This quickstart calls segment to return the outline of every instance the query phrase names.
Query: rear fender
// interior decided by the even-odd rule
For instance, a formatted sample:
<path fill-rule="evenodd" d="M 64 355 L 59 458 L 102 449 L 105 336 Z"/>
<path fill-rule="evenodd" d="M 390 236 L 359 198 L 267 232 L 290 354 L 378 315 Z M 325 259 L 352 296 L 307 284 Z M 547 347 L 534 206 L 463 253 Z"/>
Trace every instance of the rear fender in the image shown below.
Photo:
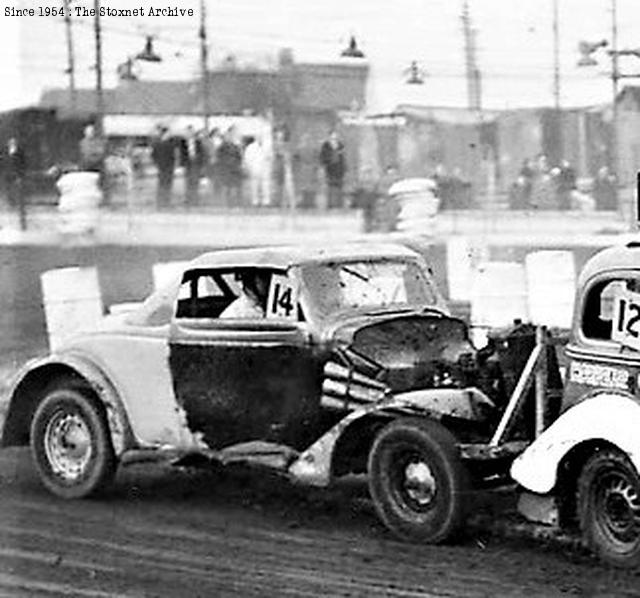
<path fill-rule="evenodd" d="M 360 407 L 352 411 L 300 455 L 289 468 L 289 473 L 293 479 L 304 484 L 323 487 L 329 485 L 332 479 L 334 459 L 339 442 L 367 418 L 371 424 L 384 423 L 403 416 L 423 417 L 438 420 L 446 415 L 463 419 L 477 420 L 479 405 L 493 406 L 491 401 L 482 393 L 476 389 L 435 389 L 433 390 L 416 391 L 395 395 L 381 401 Z"/>
<path fill-rule="evenodd" d="M 512 464 L 511 476 L 526 489 L 539 494 L 550 493 L 556 485 L 560 463 L 568 453 L 581 444 L 595 441 L 615 446 L 628 455 L 636 470 L 640 472 L 640 438 L 638 434 L 640 427 L 640 404 L 632 397 L 623 393 L 604 392 L 584 400 L 564 413 L 527 448 Z"/>
<path fill-rule="evenodd" d="M 76 377 L 89 385 L 104 406 L 113 448 L 117 456 L 135 445 L 134 439 L 122 401 L 117 391 L 104 373 L 94 364 L 88 360 L 72 354 L 66 354 L 33 360 L 25 365 L 15 376 L 8 393 L 9 403 L 0 438 L 0 446 L 22 445 L 28 442 L 29 431 L 31 418 L 45 389 L 58 378 Z"/>

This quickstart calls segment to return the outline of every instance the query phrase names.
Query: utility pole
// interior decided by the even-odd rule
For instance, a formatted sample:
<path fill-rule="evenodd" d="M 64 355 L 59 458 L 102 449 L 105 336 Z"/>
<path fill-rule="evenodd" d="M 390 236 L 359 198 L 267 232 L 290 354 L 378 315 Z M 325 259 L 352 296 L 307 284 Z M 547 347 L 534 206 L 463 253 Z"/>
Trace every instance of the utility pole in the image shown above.
<path fill-rule="evenodd" d="M 102 77 L 102 46 L 101 33 L 100 10 L 100 0 L 94 0 L 95 15 L 94 20 L 95 46 L 96 64 L 95 63 L 96 75 L 96 96 L 97 104 L 96 109 L 97 113 L 96 118 L 95 129 L 98 136 L 102 137 L 104 129 L 103 124 L 103 119 L 105 110 Z"/>
<path fill-rule="evenodd" d="M 553 0 L 553 86 L 554 108 L 559 114 L 560 108 L 560 96 L 561 92 L 560 81 L 559 41 L 559 13 L 558 0 Z"/>
<path fill-rule="evenodd" d="M 611 55 L 612 69 L 611 73 L 612 87 L 612 119 L 611 142 L 610 157 L 612 170 L 615 177 L 614 196 L 615 203 L 618 207 L 618 212 L 623 212 L 622 207 L 619 203 L 619 199 L 618 186 L 620 182 L 619 162 L 618 141 L 618 107 L 617 103 L 618 91 L 618 82 L 620 77 L 619 66 L 617 15 L 617 0 L 611 0 L 611 10 L 612 14 L 611 31 Z M 636 219 L 631 209 L 630 220 L 634 227 Z"/>
<path fill-rule="evenodd" d="M 463 0 L 461 19 L 464 41 L 464 47 L 468 102 L 468 109 L 475 115 L 477 123 L 477 146 L 479 150 L 479 171 L 474 178 L 478 182 L 485 184 L 488 204 L 493 205 L 495 201 L 496 178 L 495 157 L 490 146 L 484 146 L 481 75 L 477 62 L 477 49 L 476 44 L 477 30 L 472 27 L 468 0 Z"/>
<path fill-rule="evenodd" d="M 76 107 L 75 69 L 75 61 L 73 45 L 71 14 L 71 0 L 63 0 L 64 18 L 65 22 L 66 40 L 68 65 L 66 71 L 69 79 L 70 104 L 72 113 L 75 113 Z"/>
<path fill-rule="evenodd" d="M 559 49 L 559 43 L 560 39 L 559 32 L 559 0 L 552 0 L 553 6 L 553 86 L 555 137 L 556 148 L 554 148 L 556 160 L 559 161 L 562 157 L 564 153 L 563 140 L 564 142 L 563 127 L 563 122 L 561 110 L 561 87 Z"/>
<path fill-rule="evenodd" d="M 206 23 L 206 9 L 205 0 L 200 0 L 200 9 L 201 17 L 199 33 L 200 41 L 200 52 L 201 72 L 202 82 L 203 104 L 203 118 L 205 131 L 208 132 L 209 128 L 209 115 L 210 111 L 209 104 L 209 83 L 208 60 L 207 34 Z"/>
<path fill-rule="evenodd" d="M 481 117 L 482 104 L 481 91 L 481 76 L 480 71 L 477 65 L 476 54 L 476 32 L 472 27 L 468 0 L 464 0 L 461 18 L 463 26 L 463 32 L 465 43 L 465 61 L 467 85 L 468 105 L 469 109 L 478 112 L 479 117 Z"/>

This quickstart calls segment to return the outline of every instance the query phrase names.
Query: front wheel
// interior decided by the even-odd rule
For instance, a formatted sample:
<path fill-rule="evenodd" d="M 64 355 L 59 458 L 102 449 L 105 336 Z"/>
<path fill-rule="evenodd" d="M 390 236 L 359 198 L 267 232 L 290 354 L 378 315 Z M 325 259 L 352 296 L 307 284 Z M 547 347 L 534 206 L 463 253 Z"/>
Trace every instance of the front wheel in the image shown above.
<path fill-rule="evenodd" d="M 640 480 L 633 466 L 625 455 L 614 449 L 604 449 L 593 454 L 583 468 L 578 485 L 578 511 L 580 524 L 585 540 L 594 552 L 604 560 L 621 567 L 634 567 L 640 564 Z"/>
<path fill-rule="evenodd" d="M 85 390 L 69 384 L 59 386 L 48 392 L 38 407 L 32 420 L 30 441 L 33 459 L 43 485 L 51 492 L 63 498 L 80 498 L 96 494 L 105 488 L 113 479 L 117 464 L 109 433 L 103 406 Z"/>
<path fill-rule="evenodd" d="M 460 459 L 455 439 L 449 431 L 437 422 L 428 420 L 400 419 L 388 424 L 376 437 L 370 452 L 368 469 L 370 492 L 378 515 L 388 528 L 400 539 L 434 543 L 442 542 L 450 538 L 463 522 L 465 515 L 465 504 L 469 486 L 467 471 Z"/>

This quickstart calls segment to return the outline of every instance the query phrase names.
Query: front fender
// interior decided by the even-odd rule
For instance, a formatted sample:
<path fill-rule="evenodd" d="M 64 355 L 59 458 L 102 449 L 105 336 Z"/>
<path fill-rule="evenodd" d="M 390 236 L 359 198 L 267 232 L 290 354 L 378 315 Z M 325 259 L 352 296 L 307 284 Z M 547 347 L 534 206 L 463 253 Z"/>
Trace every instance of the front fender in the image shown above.
<path fill-rule="evenodd" d="M 336 448 L 340 440 L 356 422 L 366 417 L 374 416 L 380 419 L 392 419 L 403 416 L 415 416 L 441 420 L 443 415 L 473 420 L 479 419 L 479 413 L 482 409 L 481 405 L 492 406 L 491 401 L 477 389 L 469 389 L 438 389 L 401 393 L 380 401 L 360 407 L 352 411 L 300 455 L 289 468 L 288 472 L 294 480 L 310 485 L 323 487 L 328 485 L 332 478 L 332 465 Z"/>
<path fill-rule="evenodd" d="M 36 388 L 43 390 L 54 378 L 72 375 L 79 376 L 89 384 L 105 407 L 112 444 L 116 455 L 120 456 L 125 450 L 134 446 L 135 442 L 124 406 L 118 393 L 106 375 L 92 361 L 72 353 L 65 353 L 34 359 L 27 363 L 14 377 L 9 387 L 8 395 L 9 401 L 0 439 L 0 446 L 8 446 L 14 444 L 21 444 L 20 439 L 25 437 L 30 423 L 29 419 L 35 409 L 34 392 Z"/>
<path fill-rule="evenodd" d="M 640 404 L 627 395 L 607 392 L 585 400 L 572 407 L 561 416 L 512 463 L 511 472 L 513 479 L 530 491 L 540 494 L 545 494 L 551 491 L 556 485 L 559 463 L 576 446 L 586 441 L 601 440 L 616 446 L 628 456 L 637 470 L 640 471 Z"/>

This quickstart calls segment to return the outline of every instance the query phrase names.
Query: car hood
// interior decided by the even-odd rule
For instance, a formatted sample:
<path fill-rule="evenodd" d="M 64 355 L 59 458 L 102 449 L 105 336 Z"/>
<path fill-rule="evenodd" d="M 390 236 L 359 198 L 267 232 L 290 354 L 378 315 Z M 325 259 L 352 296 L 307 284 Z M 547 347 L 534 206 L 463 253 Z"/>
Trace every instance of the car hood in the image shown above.
<path fill-rule="evenodd" d="M 438 312 L 426 312 L 410 311 L 396 314 L 387 313 L 371 316 L 357 316 L 336 322 L 328 333 L 336 346 L 360 357 L 382 370 L 376 378 L 385 382 L 394 393 L 429 388 L 460 388 L 475 385 L 477 378 L 476 352 L 469 339 L 466 325 L 463 321 Z"/>

